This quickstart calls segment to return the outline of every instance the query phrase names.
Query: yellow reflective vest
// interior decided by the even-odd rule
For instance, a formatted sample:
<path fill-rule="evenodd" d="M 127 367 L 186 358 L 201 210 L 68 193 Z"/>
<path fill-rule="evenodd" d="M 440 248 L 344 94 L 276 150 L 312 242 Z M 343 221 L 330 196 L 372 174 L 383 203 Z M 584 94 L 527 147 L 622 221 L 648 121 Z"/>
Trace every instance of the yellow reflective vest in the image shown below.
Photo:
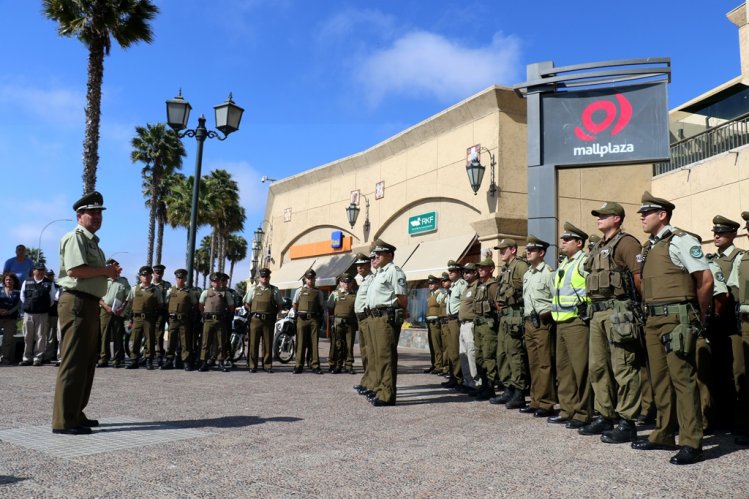
<path fill-rule="evenodd" d="M 560 266 L 556 273 L 554 281 L 555 287 L 552 305 L 552 317 L 557 322 L 566 322 L 578 316 L 578 305 L 583 303 L 587 304 L 590 300 L 586 291 L 586 281 L 584 276 L 580 272 L 580 268 L 585 256 L 584 252 L 580 251 L 571 259 L 567 258 Z"/>

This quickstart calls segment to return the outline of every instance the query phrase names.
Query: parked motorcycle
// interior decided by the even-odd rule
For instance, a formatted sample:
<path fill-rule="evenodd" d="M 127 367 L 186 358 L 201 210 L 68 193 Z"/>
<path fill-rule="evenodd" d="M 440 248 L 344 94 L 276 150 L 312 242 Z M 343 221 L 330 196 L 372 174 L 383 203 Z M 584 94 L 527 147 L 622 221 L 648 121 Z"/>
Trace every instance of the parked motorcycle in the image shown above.
<path fill-rule="evenodd" d="M 230 348 L 231 358 L 234 363 L 246 355 L 247 351 L 247 339 L 249 314 L 244 306 L 239 306 L 235 311 L 234 317 L 232 321 L 232 329 L 230 337 Z"/>
<path fill-rule="evenodd" d="M 296 350 L 295 338 L 296 336 L 296 322 L 295 317 L 291 314 L 287 313 L 285 316 L 278 320 L 275 324 L 273 347 L 274 358 L 283 364 L 287 364 L 294 359 Z"/>

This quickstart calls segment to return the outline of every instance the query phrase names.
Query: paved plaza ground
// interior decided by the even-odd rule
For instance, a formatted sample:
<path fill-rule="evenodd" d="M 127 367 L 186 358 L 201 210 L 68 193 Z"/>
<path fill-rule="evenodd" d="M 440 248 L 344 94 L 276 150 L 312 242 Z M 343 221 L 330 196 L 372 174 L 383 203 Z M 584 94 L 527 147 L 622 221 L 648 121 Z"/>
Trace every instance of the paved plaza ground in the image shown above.
<path fill-rule="evenodd" d="M 101 420 L 101 426 L 90 436 L 52 435 L 50 423 L 56 367 L 0 367 L 2 407 L 0 414 L 0 497 L 585 497 L 749 497 L 749 450 L 735 446 L 731 435 L 721 434 L 705 437 L 706 461 L 682 468 L 667 463 L 672 451 L 634 451 L 627 445 L 605 445 L 596 437 L 583 437 L 571 430 L 440 388 L 443 378 L 422 373 L 429 355 L 421 350 L 400 349 L 398 405 L 375 409 L 351 389 L 360 377 L 347 374 L 291 375 L 291 366 L 277 366 L 274 373 L 248 373 L 244 368 L 230 373 L 98 369 L 87 416 Z M 320 352 L 327 352 L 328 342 L 321 342 Z"/>

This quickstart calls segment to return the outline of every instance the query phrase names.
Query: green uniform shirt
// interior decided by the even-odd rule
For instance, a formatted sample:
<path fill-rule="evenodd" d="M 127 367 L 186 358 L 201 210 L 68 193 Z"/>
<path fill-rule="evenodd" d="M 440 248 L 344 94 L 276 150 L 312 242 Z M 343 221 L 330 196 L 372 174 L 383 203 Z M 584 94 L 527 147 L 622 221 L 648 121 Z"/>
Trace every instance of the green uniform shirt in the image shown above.
<path fill-rule="evenodd" d="M 538 314 L 542 314 L 551 311 L 553 296 L 555 288 L 554 279 L 554 271 L 543 261 L 535 266 L 530 266 L 528 271 L 524 274 L 523 281 L 524 316 L 529 317 L 534 310 Z"/>
<path fill-rule="evenodd" d="M 98 298 L 103 297 L 107 291 L 107 276 L 88 278 L 76 278 L 67 276 L 67 271 L 83 265 L 94 267 L 105 267 L 105 257 L 98 245 L 99 238 L 80 225 L 77 225 L 75 229 L 62 237 L 60 244 L 60 277 L 57 284 L 64 289 L 86 293 Z"/>
<path fill-rule="evenodd" d="M 707 260 L 701 248 L 701 244 L 695 237 L 687 233 L 680 235 L 674 235 L 669 245 L 669 255 L 674 265 L 680 267 L 685 270 L 690 274 L 699 271 L 709 270 Z M 667 230 L 674 231 L 674 227 L 670 225 L 666 225 L 658 234 L 655 238 L 651 237 L 651 241 L 660 239 Z"/>
<path fill-rule="evenodd" d="M 200 296 L 200 291 L 195 288 L 184 288 L 180 289 L 170 285 L 167 289 L 165 299 L 165 303 L 169 303 L 168 302 L 173 290 L 180 290 L 188 289 L 189 296 L 193 305 L 197 304 Z"/>
<path fill-rule="evenodd" d="M 128 302 L 132 303 L 135 297 L 136 288 L 139 288 L 145 290 L 152 288 L 155 290 L 154 295 L 160 307 L 165 304 L 165 299 L 161 289 L 158 287 L 151 284 L 148 286 L 143 286 L 141 282 L 135 286 L 131 288 L 128 294 Z"/>
<path fill-rule="evenodd" d="M 250 287 L 243 298 L 243 303 L 251 306 L 255 293 L 256 288 L 263 291 L 269 288 L 273 288 L 273 300 L 277 306 L 279 310 L 283 307 L 283 300 L 277 287 L 270 285 L 267 288 L 259 284 L 255 284 L 257 285 Z"/>
<path fill-rule="evenodd" d="M 713 276 L 713 296 L 728 293 L 728 287 L 725 281 L 725 277 L 724 277 L 718 264 L 711 260 L 708 263 L 709 268 Z"/>
<path fill-rule="evenodd" d="M 301 287 L 296 290 L 292 302 L 293 304 L 298 305 L 303 287 L 309 287 L 305 285 Z M 321 313 L 323 313 L 325 309 L 325 303 L 324 305 L 323 294 L 321 290 L 320 292 L 318 287 L 314 289 L 318 289 L 319 304 Z M 302 312 L 308 312 L 306 311 L 299 311 Z"/>
<path fill-rule="evenodd" d="M 367 304 L 369 308 L 395 307 L 399 307 L 397 297 L 407 295 L 406 280 L 405 273 L 398 267 L 390 262 L 382 268 L 378 268 L 370 285 L 367 290 Z"/>
<path fill-rule="evenodd" d="M 367 290 L 371 283 L 373 278 L 373 274 L 369 272 L 362 280 L 359 287 L 355 301 L 354 311 L 359 314 L 363 313 L 367 305 Z"/>
<path fill-rule="evenodd" d="M 227 302 L 227 307 L 231 308 L 235 306 L 233 294 L 224 288 L 225 289 L 216 289 L 215 291 L 219 293 L 223 292 L 225 298 Z M 206 289 L 200 294 L 199 301 L 200 304 L 205 304 L 207 297 L 209 289 Z"/>
<path fill-rule="evenodd" d="M 125 277 L 119 277 L 116 279 L 107 279 L 107 291 L 102 300 L 106 305 L 112 307 L 116 299 L 119 303 L 119 307 L 122 307 L 127 301 L 131 287 L 128 281 Z"/>
<path fill-rule="evenodd" d="M 464 279 L 460 278 L 453 282 L 448 292 L 449 296 L 447 302 L 447 315 L 457 315 L 459 311 L 461 298 L 467 287 L 469 285 Z"/>

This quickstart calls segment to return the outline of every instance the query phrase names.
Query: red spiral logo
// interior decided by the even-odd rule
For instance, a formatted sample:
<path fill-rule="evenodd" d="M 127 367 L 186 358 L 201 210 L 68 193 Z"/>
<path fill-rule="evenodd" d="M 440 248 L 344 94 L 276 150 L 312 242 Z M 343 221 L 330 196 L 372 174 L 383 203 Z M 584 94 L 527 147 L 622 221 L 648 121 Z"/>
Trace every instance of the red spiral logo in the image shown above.
<path fill-rule="evenodd" d="M 598 134 L 608 129 L 616 119 L 616 123 L 610 133 L 612 136 L 616 135 L 624 129 L 628 124 L 632 115 L 632 107 L 629 101 L 621 94 L 615 94 L 615 98 L 619 106 L 618 118 L 617 115 L 617 107 L 614 102 L 607 100 L 598 100 L 591 103 L 584 109 L 581 115 L 582 127 L 575 127 L 574 132 L 578 139 L 585 141 L 592 141 L 596 139 Z M 593 115 L 599 111 L 603 111 L 605 114 L 600 122 L 593 121 Z"/>

